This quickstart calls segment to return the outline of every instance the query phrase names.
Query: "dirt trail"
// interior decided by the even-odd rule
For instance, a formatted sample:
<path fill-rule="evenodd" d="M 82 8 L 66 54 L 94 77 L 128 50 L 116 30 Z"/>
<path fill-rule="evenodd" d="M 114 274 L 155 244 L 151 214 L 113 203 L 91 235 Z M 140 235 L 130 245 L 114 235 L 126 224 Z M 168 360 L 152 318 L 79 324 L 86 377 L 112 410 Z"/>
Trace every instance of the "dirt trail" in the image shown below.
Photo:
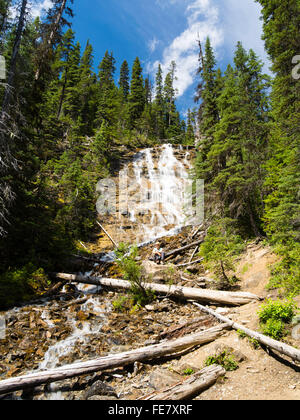
<path fill-rule="evenodd" d="M 189 365 L 195 369 L 203 367 L 203 363 L 207 357 L 213 355 L 217 349 L 229 347 L 235 350 L 240 358 L 239 367 L 236 371 L 227 372 L 224 380 L 216 384 L 196 398 L 200 400 L 300 400 L 300 366 L 295 365 L 290 359 L 280 357 L 261 348 L 255 349 L 247 339 L 241 339 L 235 331 L 228 331 L 224 336 L 212 343 L 182 358 L 178 365 Z M 251 245 L 238 265 L 237 277 L 241 279 L 241 290 L 255 293 L 263 297 L 277 298 L 275 291 L 267 291 L 266 286 L 270 276 L 268 266 L 275 262 L 276 258 L 269 249 L 258 245 Z M 242 307 L 230 309 L 224 309 L 224 315 L 239 323 L 243 324 L 250 329 L 259 330 L 259 325 L 257 313 L 262 303 L 258 302 L 253 302 Z M 289 339 L 289 343 L 300 348 L 300 340 Z M 294 300 L 300 307 L 300 296 Z M 175 362 L 173 368 L 178 369 Z"/>

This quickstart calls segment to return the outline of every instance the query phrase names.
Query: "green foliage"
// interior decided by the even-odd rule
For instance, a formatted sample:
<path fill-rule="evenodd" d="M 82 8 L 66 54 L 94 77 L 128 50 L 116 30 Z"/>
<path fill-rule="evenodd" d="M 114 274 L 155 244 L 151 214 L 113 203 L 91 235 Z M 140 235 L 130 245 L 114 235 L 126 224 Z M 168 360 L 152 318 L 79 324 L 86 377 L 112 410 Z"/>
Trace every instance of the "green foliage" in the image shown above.
<path fill-rule="evenodd" d="M 188 368 L 184 370 L 183 375 L 188 376 L 190 376 L 194 374 L 195 372 L 192 368 Z"/>
<path fill-rule="evenodd" d="M 300 131 L 299 127 L 300 111 L 300 82 L 292 77 L 292 58 L 299 54 L 298 30 L 300 21 L 300 4 L 298 0 L 291 0 L 287 4 L 279 0 L 274 0 L 270 2 L 266 0 L 256 0 L 262 7 L 262 15 L 265 45 L 272 62 L 272 70 L 275 75 L 271 97 L 272 105 L 272 123 L 270 127 L 269 144 L 269 153 L 266 165 L 266 172 L 265 185 L 268 191 L 265 201 L 265 208 L 263 220 L 265 229 L 272 244 L 283 260 L 281 264 L 275 268 L 272 284 L 277 287 L 281 287 L 288 294 L 299 294 L 299 215 L 300 211 L 299 188 L 300 173 L 299 156 L 299 145 Z"/>
<path fill-rule="evenodd" d="M 209 229 L 204 242 L 201 246 L 199 255 L 203 257 L 205 267 L 213 272 L 218 280 L 222 281 L 222 285 L 227 284 L 227 286 L 232 285 L 234 281 L 228 277 L 228 271 L 234 271 L 235 267 L 234 260 L 244 249 L 245 245 L 241 237 L 235 233 L 231 221 L 227 219 L 222 220 L 217 220 Z"/>
<path fill-rule="evenodd" d="M 49 285 L 49 281 L 47 276 L 42 268 L 38 269 L 29 263 L 25 266 L 17 270 L 10 270 L 5 273 L 0 275 L 0 310 L 5 310 L 31 299 L 37 294 L 42 293 Z"/>
<path fill-rule="evenodd" d="M 260 322 L 265 323 L 270 319 L 279 320 L 285 323 L 290 323 L 295 314 L 296 305 L 292 300 L 284 301 L 278 300 L 272 301 L 274 300 L 267 300 L 265 304 L 261 308 L 259 312 L 259 318 Z"/>
<path fill-rule="evenodd" d="M 267 322 L 262 324 L 261 329 L 262 333 L 276 340 L 280 340 L 284 335 L 285 334 L 284 329 L 284 324 L 281 320 L 273 319 L 269 319 L 266 321 Z"/>
<path fill-rule="evenodd" d="M 130 281 L 131 285 L 130 294 L 134 305 L 144 306 L 153 301 L 155 298 L 153 291 L 146 288 L 144 286 L 146 279 L 143 274 L 142 269 L 140 265 L 136 260 L 138 253 L 138 247 L 129 247 L 127 244 L 121 243 L 116 253 L 117 259 L 117 263 L 123 274 L 124 280 Z"/>
<path fill-rule="evenodd" d="M 283 337 L 286 333 L 285 329 L 285 325 L 290 323 L 295 314 L 296 304 L 291 300 L 285 301 L 275 300 L 277 301 L 267 300 L 258 313 L 262 332 L 276 340 L 278 340 Z"/>
<path fill-rule="evenodd" d="M 205 364 L 205 366 L 210 366 L 214 364 L 220 365 L 221 366 L 227 371 L 233 371 L 238 369 L 238 364 L 235 360 L 233 355 L 229 352 L 225 350 L 226 351 L 224 351 L 217 355 L 210 356 L 206 359 Z"/>

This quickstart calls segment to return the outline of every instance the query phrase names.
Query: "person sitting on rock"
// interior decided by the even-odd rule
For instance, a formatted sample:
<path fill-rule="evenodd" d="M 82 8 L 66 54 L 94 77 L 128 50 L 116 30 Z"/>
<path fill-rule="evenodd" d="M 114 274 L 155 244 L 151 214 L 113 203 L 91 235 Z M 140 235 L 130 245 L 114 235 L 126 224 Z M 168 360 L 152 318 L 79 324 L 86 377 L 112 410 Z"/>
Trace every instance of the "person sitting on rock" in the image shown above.
<path fill-rule="evenodd" d="M 158 249 L 159 244 L 156 244 L 156 246 L 153 251 L 153 258 L 155 263 L 160 264 L 161 262 L 164 263 L 165 258 L 165 254 L 163 248 Z"/>

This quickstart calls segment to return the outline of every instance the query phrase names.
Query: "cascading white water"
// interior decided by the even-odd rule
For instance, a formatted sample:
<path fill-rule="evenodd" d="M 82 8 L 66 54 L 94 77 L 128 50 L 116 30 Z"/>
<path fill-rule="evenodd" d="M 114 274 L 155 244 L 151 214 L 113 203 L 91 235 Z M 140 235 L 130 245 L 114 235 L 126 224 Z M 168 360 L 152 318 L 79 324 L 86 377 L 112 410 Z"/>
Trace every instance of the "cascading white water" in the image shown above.
<path fill-rule="evenodd" d="M 168 144 L 157 150 L 147 148 L 136 155 L 132 166 L 133 172 L 130 182 L 130 188 L 134 193 L 134 197 L 129 197 L 128 212 L 129 221 L 134 225 L 133 230 L 136 236 L 135 243 L 146 243 L 168 235 L 174 234 L 184 226 L 186 222 L 186 216 L 184 210 L 184 198 L 189 182 L 189 172 L 190 166 L 189 159 L 190 155 L 188 151 L 184 157 L 183 163 L 175 157 L 174 149 L 172 145 Z M 130 172 L 129 165 L 124 169 L 126 174 Z M 127 220 L 123 220 L 122 230 Z M 159 152 L 159 157 L 153 156 Z M 123 238 L 121 232 L 120 237 L 121 242 Z M 143 218 L 137 216 L 142 214 Z M 179 150 L 183 152 L 183 148 Z"/>

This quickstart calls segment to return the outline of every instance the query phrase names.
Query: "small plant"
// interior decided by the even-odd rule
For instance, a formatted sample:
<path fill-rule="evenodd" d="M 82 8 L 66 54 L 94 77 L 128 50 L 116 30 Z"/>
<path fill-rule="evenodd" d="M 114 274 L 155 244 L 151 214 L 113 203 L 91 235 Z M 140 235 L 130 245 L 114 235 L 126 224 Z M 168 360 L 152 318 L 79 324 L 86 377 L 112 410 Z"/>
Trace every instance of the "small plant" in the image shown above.
<path fill-rule="evenodd" d="M 239 235 L 236 235 L 233 226 L 233 221 L 229 219 L 220 219 L 209 228 L 206 238 L 200 249 L 199 255 L 204 258 L 204 266 L 213 272 L 216 278 L 220 282 L 220 286 L 224 288 L 225 286 L 232 287 L 236 281 L 236 277 L 230 277 L 228 273 L 235 270 L 235 258 L 244 250 L 245 246 L 242 239 Z"/>
<path fill-rule="evenodd" d="M 214 364 L 217 364 L 223 367 L 227 371 L 233 371 L 238 369 L 238 364 L 235 360 L 233 355 L 229 352 L 225 350 L 223 352 L 218 355 L 210 356 L 206 359 L 205 364 L 206 366 L 210 366 Z"/>
<path fill-rule="evenodd" d="M 131 306 L 130 298 L 127 296 L 122 296 L 120 297 L 112 302 L 112 304 L 115 312 L 124 313 L 128 311 L 130 306 Z"/>
<path fill-rule="evenodd" d="M 286 302 L 279 300 L 273 301 L 268 299 L 265 304 L 261 308 L 258 314 L 261 323 L 266 323 L 269 319 L 278 320 L 283 321 L 281 322 L 287 323 L 291 322 L 292 318 L 294 317 L 295 313 L 296 306 L 292 300 L 286 301 Z"/>
<path fill-rule="evenodd" d="M 277 301 L 267 300 L 258 313 L 259 318 L 261 327 L 263 334 L 267 335 L 276 340 L 278 340 L 286 335 L 285 328 L 285 324 L 289 324 L 292 320 L 295 315 L 296 306 L 293 301 L 289 300 L 287 301 L 275 300 Z"/>
<path fill-rule="evenodd" d="M 193 369 L 192 368 L 188 368 L 182 373 L 186 376 L 190 376 L 194 374 L 195 373 Z"/>
<path fill-rule="evenodd" d="M 262 333 L 276 340 L 280 340 L 285 334 L 284 329 L 284 324 L 281 320 L 273 319 L 268 319 L 266 323 L 262 324 L 261 329 L 262 327 Z"/>
<path fill-rule="evenodd" d="M 131 285 L 130 293 L 132 298 L 132 306 L 136 305 L 140 306 L 144 306 L 156 299 L 154 292 L 148 289 L 144 286 L 146 279 L 143 273 L 140 265 L 137 261 L 138 253 L 138 247 L 129 247 L 127 244 L 121 243 L 116 253 L 117 259 L 117 263 L 119 267 L 123 274 L 125 280 L 129 281 Z"/>

